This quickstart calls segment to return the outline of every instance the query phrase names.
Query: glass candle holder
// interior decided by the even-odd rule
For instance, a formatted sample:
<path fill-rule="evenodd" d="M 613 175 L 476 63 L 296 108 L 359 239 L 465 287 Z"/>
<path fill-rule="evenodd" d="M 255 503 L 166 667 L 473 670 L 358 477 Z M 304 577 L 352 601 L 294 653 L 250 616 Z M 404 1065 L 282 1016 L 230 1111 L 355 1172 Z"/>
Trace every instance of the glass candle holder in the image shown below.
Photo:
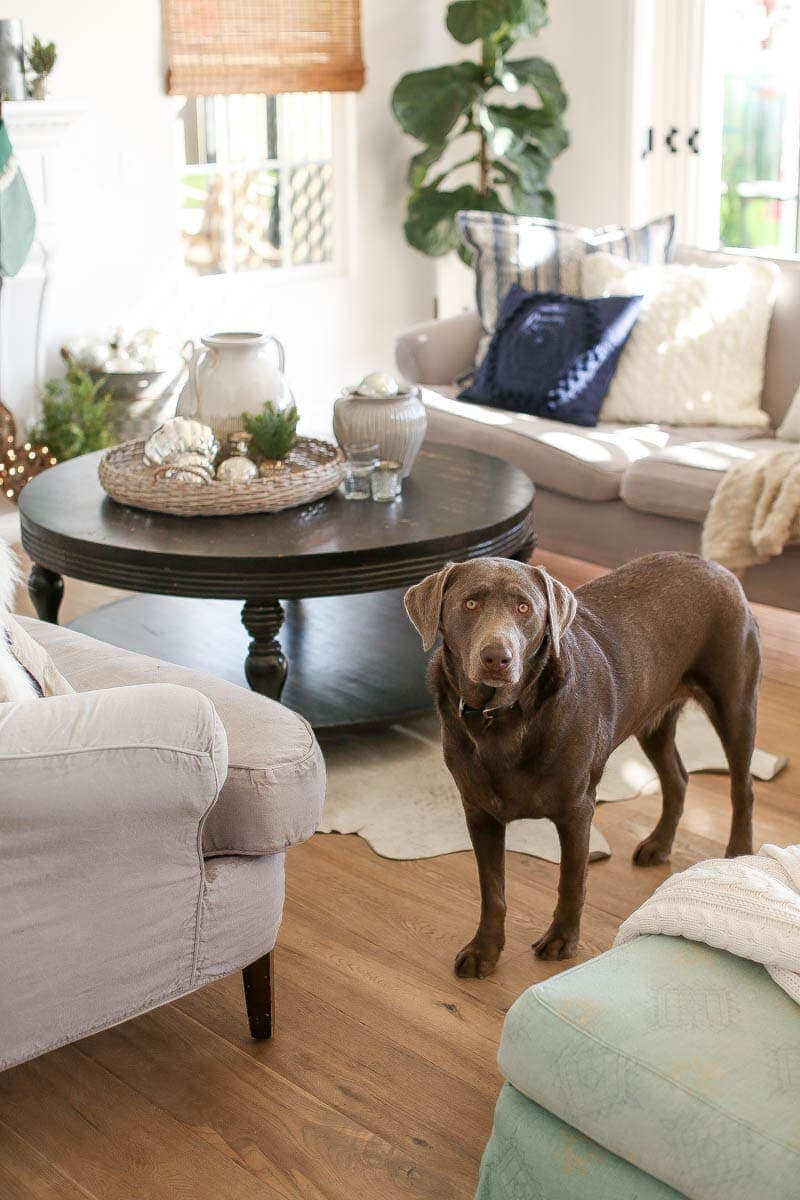
<path fill-rule="evenodd" d="M 402 488 L 402 465 L 398 462 L 390 460 L 382 460 L 377 463 L 370 477 L 372 499 L 381 502 L 390 502 L 400 496 Z"/>
<path fill-rule="evenodd" d="M 365 443 L 344 444 L 346 460 L 345 465 L 345 476 L 343 484 L 344 497 L 349 500 L 369 499 L 371 495 L 370 484 L 370 479 L 378 459 L 379 450 L 377 445 Z"/>

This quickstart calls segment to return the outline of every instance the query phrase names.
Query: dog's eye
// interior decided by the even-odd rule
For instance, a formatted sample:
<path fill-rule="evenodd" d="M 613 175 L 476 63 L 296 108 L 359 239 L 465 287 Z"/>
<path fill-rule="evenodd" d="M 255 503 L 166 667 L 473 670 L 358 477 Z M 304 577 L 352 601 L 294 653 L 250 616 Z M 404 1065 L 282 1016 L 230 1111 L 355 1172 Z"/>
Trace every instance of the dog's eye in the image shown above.
<path fill-rule="evenodd" d="M 530 605 L 524 602 L 522 602 L 517 605 L 518 610 L 521 614 L 525 614 L 529 612 Z"/>
<path fill-rule="evenodd" d="M 474 599 L 470 598 L 465 601 L 465 607 L 468 611 L 472 611 L 476 609 L 479 603 Z"/>

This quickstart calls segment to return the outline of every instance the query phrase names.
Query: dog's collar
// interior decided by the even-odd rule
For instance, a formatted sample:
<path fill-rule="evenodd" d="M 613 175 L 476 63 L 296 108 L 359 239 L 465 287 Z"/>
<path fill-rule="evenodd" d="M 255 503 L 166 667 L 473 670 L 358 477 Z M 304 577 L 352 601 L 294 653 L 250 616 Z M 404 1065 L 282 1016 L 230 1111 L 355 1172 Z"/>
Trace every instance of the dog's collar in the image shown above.
<path fill-rule="evenodd" d="M 518 701 L 514 701 L 512 704 L 503 706 L 494 706 L 490 703 L 483 707 L 479 707 L 467 705 L 461 696 L 459 699 L 459 714 L 462 719 L 466 719 L 471 716 L 480 715 L 485 724 L 490 724 L 500 715 L 518 706 Z"/>

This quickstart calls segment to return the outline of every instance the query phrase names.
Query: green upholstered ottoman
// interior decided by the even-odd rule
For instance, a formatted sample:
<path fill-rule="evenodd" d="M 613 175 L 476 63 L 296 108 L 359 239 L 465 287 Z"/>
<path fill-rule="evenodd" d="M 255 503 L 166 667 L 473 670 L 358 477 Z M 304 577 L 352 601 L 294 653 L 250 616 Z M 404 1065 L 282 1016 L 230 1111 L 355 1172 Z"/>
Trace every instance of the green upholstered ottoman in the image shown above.
<path fill-rule="evenodd" d="M 483 1158 L 476 1200 L 682 1200 L 682 1194 L 593 1142 L 575 1129 L 506 1084 L 502 1090 L 496 1107 L 493 1133 Z"/>
<path fill-rule="evenodd" d="M 696 1200 L 800 1200 L 800 1010 L 759 965 L 681 938 L 642 937 L 527 990 L 514 1004 L 506 1017 L 498 1064 L 509 1083 L 498 1101 L 495 1128 L 483 1160 L 479 1200 L 658 1200 L 683 1196 Z"/>

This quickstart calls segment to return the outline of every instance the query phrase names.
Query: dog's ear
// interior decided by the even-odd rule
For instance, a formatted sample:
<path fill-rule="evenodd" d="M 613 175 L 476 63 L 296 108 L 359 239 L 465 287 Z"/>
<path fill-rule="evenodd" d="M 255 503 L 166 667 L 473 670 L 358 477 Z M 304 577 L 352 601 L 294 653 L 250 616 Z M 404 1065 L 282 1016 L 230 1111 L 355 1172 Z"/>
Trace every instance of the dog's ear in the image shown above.
<path fill-rule="evenodd" d="M 576 598 L 572 591 L 559 581 L 555 579 L 542 567 L 532 566 L 531 570 L 537 578 L 542 581 L 547 599 L 548 625 L 554 654 L 556 658 L 560 656 L 560 645 L 561 637 L 570 626 L 576 614 L 577 604 Z"/>
<path fill-rule="evenodd" d="M 423 648 L 426 652 L 432 647 L 439 629 L 444 588 L 455 563 L 447 563 L 439 572 L 429 575 L 418 584 L 413 586 L 405 593 L 404 602 L 407 614 L 422 638 Z"/>

